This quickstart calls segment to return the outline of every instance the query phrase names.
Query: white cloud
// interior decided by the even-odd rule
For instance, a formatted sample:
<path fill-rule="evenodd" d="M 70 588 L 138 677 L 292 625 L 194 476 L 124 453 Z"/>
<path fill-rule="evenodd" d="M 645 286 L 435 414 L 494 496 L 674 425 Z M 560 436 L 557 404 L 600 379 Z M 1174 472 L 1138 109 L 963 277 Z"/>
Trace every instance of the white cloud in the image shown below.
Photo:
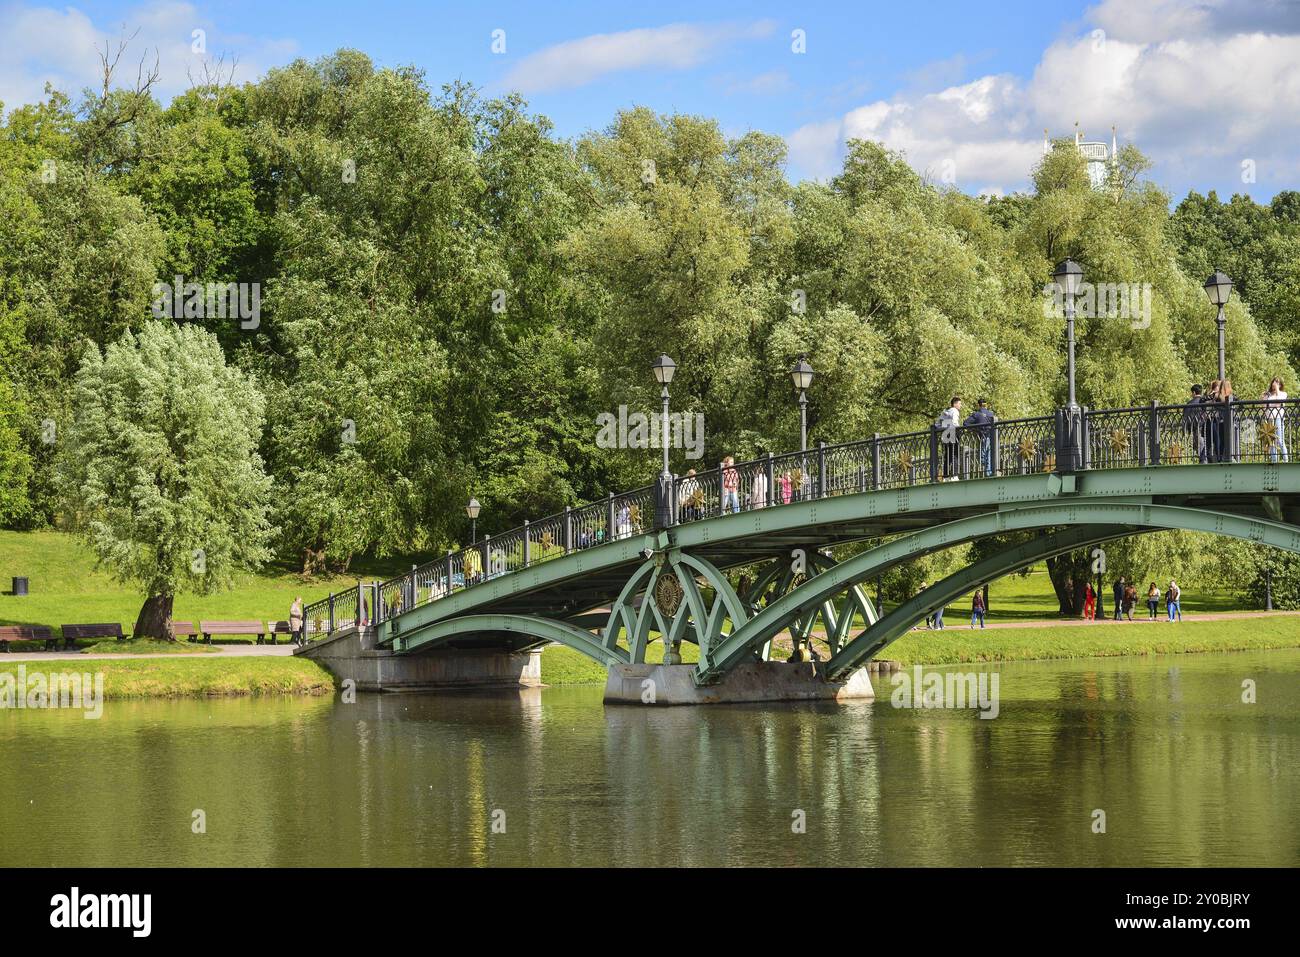
<path fill-rule="evenodd" d="M 788 72 L 783 69 L 779 69 L 766 72 L 743 80 L 739 80 L 729 83 L 726 88 L 726 92 L 730 95 L 740 94 L 765 96 L 786 92 L 794 87 Z"/>
<path fill-rule="evenodd" d="M 1108 0 L 1088 11 L 1090 22 L 1078 37 L 1061 39 L 1044 50 L 1030 78 L 993 74 L 931 93 L 904 92 L 799 129 L 790 136 L 792 159 L 802 173 L 820 177 L 838 169 L 847 138 L 871 138 L 903 152 L 918 171 L 953 170 L 959 188 L 1007 191 L 1024 187 L 1040 154 L 1044 127 L 1058 137 L 1072 134 L 1076 120 L 1089 139 L 1109 140 L 1112 123 L 1123 141 L 1133 141 L 1156 163 L 1157 171 L 1197 183 L 1221 183 L 1238 175 L 1243 160 L 1254 159 L 1260 182 L 1279 188 L 1293 185 L 1300 162 L 1300 5 L 1256 0 L 1155 0 L 1150 4 Z"/>
<path fill-rule="evenodd" d="M 528 94 L 583 86 L 611 73 L 650 68 L 681 70 L 696 66 L 720 49 L 733 42 L 770 36 L 776 26 L 770 20 L 748 23 L 678 24 L 588 36 L 554 45 L 524 57 L 505 77 L 503 85 Z"/>
<path fill-rule="evenodd" d="M 155 91 L 164 100 L 188 87 L 190 71 L 198 78 L 205 55 L 212 62 L 224 52 L 228 69 L 231 57 L 239 58 L 234 78 L 237 83 L 257 79 L 268 67 L 288 61 L 297 50 L 294 41 L 259 38 L 227 32 L 188 3 L 163 0 L 135 7 L 120 21 L 95 23 L 88 14 L 72 6 L 60 9 L 16 4 L 0 7 L 0 100 L 7 110 L 41 100 L 46 81 L 76 99 L 83 88 L 100 84 L 99 52 L 108 44 L 111 55 L 121 39 L 137 34 L 121 57 L 115 79 L 124 85 L 133 82 L 142 55 L 151 67 L 156 55 L 161 76 Z M 206 55 L 192 51 L 192 33 L 197 29 L 205 31 Z"/>

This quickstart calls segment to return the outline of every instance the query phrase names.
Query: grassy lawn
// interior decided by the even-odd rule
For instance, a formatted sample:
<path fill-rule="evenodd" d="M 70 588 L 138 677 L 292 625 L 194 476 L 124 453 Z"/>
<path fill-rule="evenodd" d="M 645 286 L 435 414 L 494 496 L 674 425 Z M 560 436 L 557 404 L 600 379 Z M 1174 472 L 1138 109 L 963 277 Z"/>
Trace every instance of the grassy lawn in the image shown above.
<path fill-rule="evenodd" d="M 951 625 L 942 631 L 913 631 L 887 647 L 881 656 L 907 665 L 1052 659 L 1222 651 L 1256 650 L 1300 647 L 1300 616 L 1174 623 L 1102 622 L 1087 626 L 972 630 Z M 548 684 L 589 684 L 606 682 L 607 668 L 561 645 L 549 646 L 542 653 L 542 679 Z M 783 660 L 789 652 L 789 642 L 774 641 L 773 660 Z M 683 661 L 698 661 L 697 646 L 683 643 Z M 655 662 L 661 661 L 662 645 L 656 641 L 650 645 L 647 658 Z M 825 656 L 826 648 L 819 644 L 819 653 Z"/>
<path fill-rule="evenodd" d="M 182 659 L 94 659 L 83 662 L 56 661 L 44 668 L 30 660 L 22 662 L 30 673 L 38 670 L 104 673 L 104 697 L 116 699 L 171 697 L 286 695 L 322 695 L 332 693 L 334 686 L 331 676 L 321 667 L 306 659 L 279 657 L 212 658 L 201 656 Z M 13 672 L 17 665 L 8 665 L 0 658 L 0 671 Z"/>
<path fill-rule="evenodd" d="M 147 655 L 162 654 L 197 654 L 214 653 L 220 650 L 217 646 L 182 641 L 172 642 L 164 642 L 151 639 L 132 639 L 123 641 L 115 640 L 102 640 L 81 649 L 83 654 Z"/>
<path fill-rule="evenodd" d="M 58 636 L 64 623 L 120 623 L 126 632 L 134 626 L 144 595 L 113 580 L 106 572 L 96 570 L 93 553 L 73 536 L 57 531 L 17 532 L 0 530 L 0 624 L 50 625 Z M 409 568 L 410 562 L 397 561 L 361 567 L 347 576 L 317 576 L 308 580 L 289 567 L 268 567 L 262 574 L 244 577 L 233 590 L 208 596 L 177 595 L 172 616 L 179 621 L 207 619 L 286 619 L 294 596 L 302 595 L 305 603 L 354 586 L 359 576 L 363 581 L 390 577 L 400 568 Z M 29 595 L 20 598 L 11 594 L 11 577 L 29 577 Z M 222 639 L 223 643 L 236 643 L 237 639 Z"/>

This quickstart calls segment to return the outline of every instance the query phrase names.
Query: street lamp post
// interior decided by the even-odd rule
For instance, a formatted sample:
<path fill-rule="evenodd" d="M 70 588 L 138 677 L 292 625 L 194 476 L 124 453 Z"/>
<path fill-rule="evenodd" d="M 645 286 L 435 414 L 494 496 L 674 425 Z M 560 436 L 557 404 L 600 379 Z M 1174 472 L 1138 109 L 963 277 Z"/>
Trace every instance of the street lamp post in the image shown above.
<path fill-rule="evenodd" d="M 661 354 L 651 366 L 656 379 L 660 383 L 663 412 L 661 427 L 662 431 L 662 441 L 663 463 L 662 475 L 670 476 L 668 451 L 670 438 L 669 418 L 670 400 L 669 386 L 674 376 L 676 367 L 674 361 L 665 354 Z"/>
<path fill-rule="evenodd" d="M 481 506 L 476 497 L 471 497 L 465 508 L 467 516 L 471 521 L 471 545 L 476 544 L 476 520 L 479 514 Z"/>
<path fill-rule="evenodd" d="M 800 355 L 798 362 L 790 369 L 790 374 L 795 387 L 799 394 L 801 430 L 800 452 L 807 452 L 807 391 L 810 386 L 814 376 L 813 370 L 807 361 L 806 355 Z"/>
<path fill-rule="evenodd" d="M 1064 306 L 1067 329 L 1068 357 L 1067 362 L 1068 394 L 1067 406 L 1071 409 L 1077 408 L 1075 384 L 1075 298 L 1079 291 L 1083 278 L 1083 268 L 1074 260 L 1067 258 L 1057 266 L 1053 276 L 1064 297 Z"/>
<path fill-rule="evenodd" d="M 1230 298 L 1233 285 L 1232 280 L 1222 272 L 1217 270 L 1205 281 L 1204 288 L 1211 303 L 1217 307 L 1218 347 L 1218 378 L 1221 382 L 1226 377 L 1225 360 L 1225 329 L 1226 321 L 1225 308 Z"/>
<path fill-rule="evenodd" d="M 1068 395 L 1066 408 L 1058 413 L 1058 427 L 1057 470 L 1064 472 L 1071 472 L 1081 468 L 1083 459 L 1082 442 L 1083 423 L 1076 395 L 1075 370 L 1075 298 L 1079 292 L 1083 279 L 1083 270 L 1079 263 L 1067 257 L 1056 268 L 1052 276 L 1063 296 L 1067 333 L 1067 367 Z"/>
<path fill-rule="evenodd" d="M 665 354 L 661 354 L 652 364 L 652 370 L 656 380 L 661 386 L 662 411 L 661 434 L 662 456 L 662 468 L 657 487 L 655 518 L 656 528 L 661 529 L 669 527 L 674 523 L 673 492 L 673 480 L 669 468 L 670 418 L 670 396 L 669 387 L 674 377 L 676 366 L 674 361 Z"/>

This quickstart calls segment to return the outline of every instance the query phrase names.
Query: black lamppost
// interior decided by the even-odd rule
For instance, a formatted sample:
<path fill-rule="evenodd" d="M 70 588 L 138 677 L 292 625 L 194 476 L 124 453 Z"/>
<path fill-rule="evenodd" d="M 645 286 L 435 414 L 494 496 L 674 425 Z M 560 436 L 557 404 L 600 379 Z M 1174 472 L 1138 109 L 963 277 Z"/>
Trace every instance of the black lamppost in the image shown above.
<path fill-rule="evenodd" d="M 1075 261 L 1068 257 L 1057 266 L 1053 276 L 1064 297 L 1064 306 L 1067 329 L 1068 357 L 1067 362 L 1068 394 L 1067 407 L 1072 410 L 1077 407 L 1075 384 L 1075 300 L 1083 280 L 1083 268 Z"/>
<path fill-rule="evenodd" d="M 790 373 L 794 386 L 799 393 L 799 398 L 801 429 L 801 438 L 800 449 L 804 453 L 807 449 L 807 397 L 806 393 L 812 382 L 814 375 L 813 369 L 806 360 L 806 355 L 800 355 L 798 362 L 791 368 Z"/>
<path fill-rule="evenodd" d="M 669 465 L 669 442 L 670 438 L 669 423 L 670 394 L 669 387 L 674 376 L 676 367 L 674 361 L 665 354 L 661 354 L 652 365 L 652 370 L 657 381 L 661 386 L 661 396 L 663 405 L 662 434 L 663 467 L 662 476 L 670 476 Z"/>
<path fill-rule="evenodd" d="M 476 520 L 479 514 L 481 508 L 480 504 L 475 497 L 471 497 L 465 508 L 465 512 L 471 521 L 471 545 L 476 544 Z"/>
<path fill-rule="evenodd" d="M 1217 307 L 1218 345 L 1218 377 L 1221 382 L 1226 377 L 1225 362 L 1225 326 L 1226 322 L 1225 307 L 1229 300 L 1233 286 L 1232 280 L 1222 272 L 1217 270 L 1205 281 L 1204 288 L 1211 303 Z"/>

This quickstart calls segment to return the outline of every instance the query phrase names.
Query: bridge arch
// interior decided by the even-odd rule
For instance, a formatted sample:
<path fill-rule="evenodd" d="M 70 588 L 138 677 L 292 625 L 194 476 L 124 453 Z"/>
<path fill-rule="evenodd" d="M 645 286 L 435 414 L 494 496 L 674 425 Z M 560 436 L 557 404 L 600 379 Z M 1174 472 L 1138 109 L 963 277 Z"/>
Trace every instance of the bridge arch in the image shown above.
<path fill-rule="evenodd" d="M 1055 553 L 1136 532 L 1179 529 L 1212 533 L 1257 542 L 1300 554 L 1300 528 L 1280 522 L 1203 509 L 1143 502 L 1109 502 L 1065 499 L 1048 505 L 984 513 L 918 531 L 872 549 L 822 572 L 757 612 L 701 659 L 694 677 L 698 684 L 710 683 L 753 654 L 756 649 L 805 611 L 850 587 L 916 557 L 1002 532 L 1051 528 L 1075 530 L 1074 537 L 1057 532 L 1059 543 L 1075 538 L 1078 543 L 1056 546 L 1052 536 L 1044 536 L 1042 548 L 1057 548 Z M 919 620 L 928 605 L 939 603 L 937 594 L 924 603 L 918 596 L 867 629 L 881 635 Z M 864 653 L 860 635 L 831 659 L 842 672 L 853 660 L 859 664 L 880 648 Z M 1011 561 L 1007 555 L 994 556 L 989 561 Z"/>

